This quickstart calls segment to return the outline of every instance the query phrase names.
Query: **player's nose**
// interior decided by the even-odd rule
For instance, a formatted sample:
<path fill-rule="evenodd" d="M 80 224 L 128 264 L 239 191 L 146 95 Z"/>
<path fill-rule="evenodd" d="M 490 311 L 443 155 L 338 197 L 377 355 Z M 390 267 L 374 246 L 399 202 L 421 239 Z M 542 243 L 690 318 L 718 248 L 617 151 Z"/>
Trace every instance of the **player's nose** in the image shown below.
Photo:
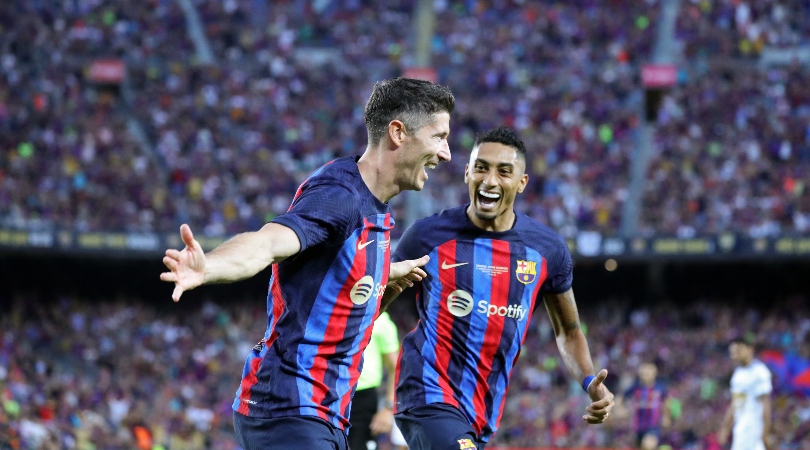
<path fill-rule="evenodd" d="M 449 147 L 448 141 L 444 141 L 444 143 L 437 156 L 442 162 L 450 162 L 451 160 L 451 153 Z"/>
<path fill-rule="evenodd" d="M 485 187 L 489 188 L 493 188 L 497 186 L 498 185 L 498 181 L 495 170 L 488 170 L 483 179 L 483 183 Z"/>

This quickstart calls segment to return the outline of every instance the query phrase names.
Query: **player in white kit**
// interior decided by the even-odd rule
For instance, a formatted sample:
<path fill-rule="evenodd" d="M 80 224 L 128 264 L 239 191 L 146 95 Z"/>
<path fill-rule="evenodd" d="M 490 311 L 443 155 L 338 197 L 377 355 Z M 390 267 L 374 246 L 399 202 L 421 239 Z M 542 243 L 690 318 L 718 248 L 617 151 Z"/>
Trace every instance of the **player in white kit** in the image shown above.
<path fill-rule="evenodd" d="M 717 437 L 722 445 L 726 443 L 733 424 L 732 445 L 731 450 L 764 450 L 773 448 L 771 440 L 771 403 L 770 394 L 772 390 L 771 373 L 764 363 L 754 358 L 754 348 L 753 343 L 742 338 L 738 338 L 732 341 L 729 347 L 730 356 L 737 366 L 732 376 L 730 384 L 731 388 L 732 400 Z"/>

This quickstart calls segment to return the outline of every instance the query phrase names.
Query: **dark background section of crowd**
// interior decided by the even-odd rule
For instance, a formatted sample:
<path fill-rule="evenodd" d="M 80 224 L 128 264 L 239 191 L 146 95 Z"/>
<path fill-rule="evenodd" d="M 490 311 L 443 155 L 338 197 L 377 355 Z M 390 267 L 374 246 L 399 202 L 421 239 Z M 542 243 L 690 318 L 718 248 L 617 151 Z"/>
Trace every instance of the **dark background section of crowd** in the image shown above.
<path fill-rule="evenodd" d="M 633 305 L 653 305 L 663 300 L 686 305 L 709 298 L 721 298 L 730 301 L 739 301 L 748 306 L 771 307 L 774 302 L 794 294 L 810 295 L 810 286 L 805 278 L 810 271 L 810 260 L 773 260 L 768 262 L 746 261 L 719 264 L 714 262 L 634 262 L 619 263 L 614 271 L 606 270 L 602 263 L 594 261 L 576 264 L 573 287 L 580 307 L 586 308 L 607 297 L 627 300 Z M 49 254 L 39 255 L 22 252 L 0 254 L 0 281 L 7 296 L 14 292 L 36 292 L 45 300 L 68 294 L 101 301 L 120 294 L 131 296 L 154 305 L 171 304 L 171 286 L 159 280 L 158 275 L 165 269 L 158 259 L 92 258 Z M 222 286 L 213 285 L 184 294 L 180 307 L 197 303 L 204 298 L 222 302 L 237 301 L 263 301 L 270 274 L 269 269 L 252 278 L 232 285 Z M 398 305 L 407 303 L 399 300 Z"/>

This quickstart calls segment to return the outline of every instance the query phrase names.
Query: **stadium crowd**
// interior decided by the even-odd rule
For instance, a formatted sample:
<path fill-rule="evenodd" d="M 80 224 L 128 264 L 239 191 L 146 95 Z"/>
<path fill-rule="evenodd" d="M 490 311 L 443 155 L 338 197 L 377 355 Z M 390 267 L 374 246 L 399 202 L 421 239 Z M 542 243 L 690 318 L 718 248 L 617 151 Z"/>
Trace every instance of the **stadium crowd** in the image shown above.
<path fill-rule="evenodd" d="M 680 83 L 665 101 L 657 122 L 655 154 L 649 170 L 642 219 L 646 234 L 658 232 L 689 237 L 696 234 L 735 231 L 758 237 L 786 234 L 806 234 L 810 228 L 810 155 L 810 88 L 810 71 L 792 56 L 780 64 L 756 63 L 763 52 L 802 49 L 806 52 L 810 43 L 810 7 L 804 2 L 772 1 L 741 1 L 737 2 L 685 2 L 680 14 L 676 34 L 680 47 Z"/>
<path fill-rule="evenodd" d="M 123 297 L 103 303 L 67 297 L 50 302 L 18 294 L 0 314 L 0 449 L 218 449 L 236 449 L 231 420 L 231 407 L 243 359 L 263 332 L 262 303 L 231 302 L 227 307 L 210 302 L 181 309 L 150 306 L 141 300 Z M 662 432 L 662 443 L 683 449 L 717 449 L 715 435 L 730 399 L 728 382 L 733 367 L 726 347 L 731 336 L 747 331 L 755 332 L 767 351 L 759 353 L 774 371 L 774 432 L 781 449 L 801 449 L 810 444 L 810 388 L 790 384 L 797 372 L 810 368 L 810 321 L 805 298 L 763 312 L 730 304 L 698 302 L 688 307 L 662 306 L 651 309 L 633 309 L 626 303 L 605 301 L 595 308 L 582 306 L 582 314 L 596 366 L 610 368 L 609 386 L 619 394 L 629 387 L 641 362 L 657 362 L 660 380 L 668 387 L 673 425 Z M 534 321 L 515 371 L 500 429 L 490 446 L 555 447 L 629 447 L 633 438 L 629 420 L 617 416 L 599 428 L 581 424 L 581 414 L 588 401 L 578 384 L 570 379 L 560 359 L 548 320 L 540 309 Z M 413 319 L 401 314 L 393 317 L 403 325 Z"/>
<path fill-rule="evenodd" d="M 173 231 L 184 221 L 209 235 L 226 235 L 255 228 L 287 208 L 291 193 L 312 170 L 334 157 L 357 153 L 366 141 L 361 103 L 375 80 L 398 75 L 412 63 L 412 1 L 370 2 L 203 0 L 194 3 L 216 63 L 201 65 L 180 3 L 161 0 L 134 3 L 109 0 L 45 2 L 13 1 L 0 4 L 0 130 L 0 223 L 4 226 L 129 231 Z M 433 63 L 441 82 L 451 87 L 458 99 L 450 142 L 457 158 L 433 177 L 420 201 L 422 216 L 466 199 L 460 176 L 475 132 L 503 123 L 518 128 L 531 150 L 530 185 L 517 206 L 569 237 L 584 229 L 616 233 L 627 192 L 630 161 L 643 98 L 638 87 L 638 66 L 651 58 L 659 7 L 657 1 L 497 2 L 436 1 L 437 25 L 432 43 Z M 803 2 L 769 1 L 748 2 L 684 2 L 678 21 L 680 84 L 665 100 L 656 129 L 656 144 L 642 211 L 642 232 L 689 235 L 732 230 L 756 236 L 807 232 L 810 222 L 810 137 L 807 70 L 800 67 L 762 68 L 749 62 L 767 45 L 784 46 L 807 42 L 808 11 Z M 118 57 L 127 62 L 128 78 L 124 87 L 96 86 L 88 78 L 86 66 L 97 57 Z M 135 117 L 144 126 L 146 142 L 134 138 L 128 122 Z M 403 217 L 403 199 L 394 201 L 396 217 Z"/>

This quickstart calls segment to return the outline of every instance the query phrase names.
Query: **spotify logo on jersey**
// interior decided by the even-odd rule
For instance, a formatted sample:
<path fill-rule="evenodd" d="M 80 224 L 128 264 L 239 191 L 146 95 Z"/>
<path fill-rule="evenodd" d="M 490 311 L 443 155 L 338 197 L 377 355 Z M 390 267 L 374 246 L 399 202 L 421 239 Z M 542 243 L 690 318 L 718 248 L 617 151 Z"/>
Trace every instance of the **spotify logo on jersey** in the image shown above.
<path fill-rule="evenodd" d="M 447 306 L 450 313 L 457 317 L 463 317 L 469 315 L 473 308 L 473 300 L 470 294 L 463 290 L 456 290 L 449 295 L 447 299 Z"/>
<path fill-rule="evenodd" d="M 360 305 L 366 303 L 371 298 L 374 288 L 375 283 L 373 277 L 369 275 L 366 275 L 356 282 L 350 293 L 351 301 L 355 304 Z"/>

